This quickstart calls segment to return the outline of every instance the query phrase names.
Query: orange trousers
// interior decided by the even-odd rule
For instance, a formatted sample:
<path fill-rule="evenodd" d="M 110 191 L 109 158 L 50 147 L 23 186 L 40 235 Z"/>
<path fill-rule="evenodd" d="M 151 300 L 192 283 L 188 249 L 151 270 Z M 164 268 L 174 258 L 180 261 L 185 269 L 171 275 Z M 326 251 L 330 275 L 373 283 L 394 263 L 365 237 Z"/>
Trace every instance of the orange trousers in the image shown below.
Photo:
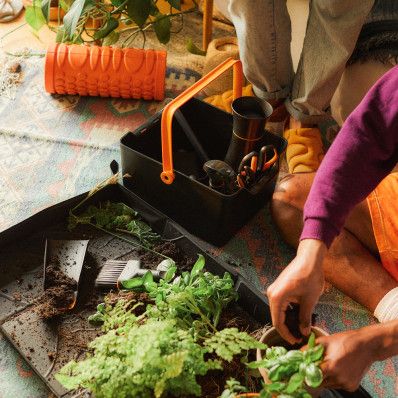
<path fill-rule="evenodd" d="M 387 271 L 398 281 L 398 172 L 394 172 L 387 176 L 368 197 L 367 201 L 371 217 L 374 234 L 382 264 Z"/>

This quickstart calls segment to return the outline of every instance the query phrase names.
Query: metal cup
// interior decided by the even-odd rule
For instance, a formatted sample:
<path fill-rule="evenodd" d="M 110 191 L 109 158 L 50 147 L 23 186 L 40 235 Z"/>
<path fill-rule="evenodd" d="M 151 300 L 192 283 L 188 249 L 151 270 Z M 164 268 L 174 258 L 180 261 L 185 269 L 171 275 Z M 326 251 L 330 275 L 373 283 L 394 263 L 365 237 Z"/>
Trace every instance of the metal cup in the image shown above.
<path fill-rule="evenodd" d="M 264 100 L 256 97 L 240 97 L 233 101 L 232 105 L 233 123 L 233 129 L 231 141 L 225 159 L 225 161 L 236 171 L 242 157 L 254 150 L 257 144 L 262 138 L 264 133 L 265 123 L 273 111 L 271 104 Z"/>

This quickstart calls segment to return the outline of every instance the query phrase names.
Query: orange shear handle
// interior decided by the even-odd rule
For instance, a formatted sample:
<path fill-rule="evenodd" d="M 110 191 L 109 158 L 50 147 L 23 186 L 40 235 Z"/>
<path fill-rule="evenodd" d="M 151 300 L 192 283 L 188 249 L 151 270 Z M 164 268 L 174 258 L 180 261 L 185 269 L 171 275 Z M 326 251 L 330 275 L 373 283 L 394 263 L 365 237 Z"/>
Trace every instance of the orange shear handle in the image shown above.
<path fill-rule="evenodd" d="M 175 176 L 173 169 L 172 140 L 172 122 L 174 114 L 178 109 L 210 83 L 231 67 L 234 69 L 233 80 L 233 98 L 235 99 L 242 96 L 242 92 L 243 78 L 242 65 L 240 61 L 229 58 L 203 77 L 165 106 L 165 107 L 162 113 L 161 124 L 161 134 L 162 156 L 163 170 L 160 176 L 162 181 L 166 184 L 172 184 L 174 180 Z"/>
<path fill-rule="evenodd" d="M 274 154 L 272 158 L 268 161 L 264 163 L 262 170 L 263 172 L 267 170 L 277 161 L 279 156 L 277 151 L 275 147 L 273 147 Z"/>

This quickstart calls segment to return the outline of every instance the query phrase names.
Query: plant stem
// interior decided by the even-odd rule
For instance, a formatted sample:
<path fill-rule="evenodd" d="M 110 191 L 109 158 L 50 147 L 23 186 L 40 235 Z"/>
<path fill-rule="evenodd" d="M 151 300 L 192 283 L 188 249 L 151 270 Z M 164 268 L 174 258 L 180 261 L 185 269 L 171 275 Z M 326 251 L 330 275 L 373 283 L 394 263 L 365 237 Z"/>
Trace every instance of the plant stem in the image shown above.
<path fill-rule="evenodd" d="M 111 11 L 111 14 L 118 13 L 116 12 L 121 11 L 128 2 L 128 0 L 125 0 L 123 3 L 118 6 L 115 10 Z"/>
<path fill-rule="evenodd" d="M 18 30 L 28 24 L 27 23 L 27 22 L 24 23 L 11 30 L 7 32 L 3 35 L 0 38 L 0 42 L 6 37 L 14 32 Z"/>
<path fill-rule="evenodd" d="M 107 230 L 92 223 L 88 223 L 87 225 L 90 225 L 100 230 L 118 238 L 138 247 L 140 247 L 144 249 L 160 256 L 166 259 L 167 259 L 174 260 L 169 257 L 162 254 L 145 246 L 133 241 L 122 236 L 112 232 L 112 231 Z"/>

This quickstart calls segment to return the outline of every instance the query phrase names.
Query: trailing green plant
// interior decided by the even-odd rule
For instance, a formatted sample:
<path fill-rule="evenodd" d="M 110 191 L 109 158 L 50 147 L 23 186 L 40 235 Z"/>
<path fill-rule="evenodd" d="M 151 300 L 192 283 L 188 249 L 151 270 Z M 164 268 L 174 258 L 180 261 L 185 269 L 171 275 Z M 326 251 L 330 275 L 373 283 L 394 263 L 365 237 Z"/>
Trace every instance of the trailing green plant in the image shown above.
<path fill-rule="evenodd" d="M 154 31 L 160 43 L 166 44 L 170 39 L 172 33 L 178 33 L 182 28 L 184 15 L 190 13 L 198 11 L 198 4 L 193 0 L 194 5 L 191 9 L 181 10 L 181 0 L 165 0 L 170 6 L 170 11 L 165 14 L 161 12 L 156 0 L 58 0 L 58 26 L 54 27 L 49 26 L 57 32 L 56 41 L 64 43 L 94 43 L 98 45 L 113 45 L 119 40 L 121 34 L 125 34 L 121 46 L 129 46 L 140 35 L 143 39 L 143 46 L 145 45 L 146 31 Z M 33 5 L 26 8 L 26 22 L 36 31 L 49 22 L 51 0 L 34 0 Z M 175 18 L 179 20 L 179 25 L 172 31 L 172 22 Z M 91 21 L 96 21 L 95 25 L 87 23 Z"/>
<path fill-rule="evenodd" d="M 267 348 L 265 352 L 265 359 L 249 363 L 248 367 L 252 369 L 263 368 L 267 370 L 268 377 L 271 383 L 265 384 L 261 392 L 260 398 L 271 398 L 275 396 L 282 398 L 311 398 L 311 395 L 306 391 L 306 387 L 316 388 L 320 386 L 323 380 L 322 372 L 319 365 L 323 357 L 324 347 L 321 345 L 315 345 L 315 335 L 312 333 L 309 338 L 308 343 L 308 348 L 305 350 L 286 350 L 286 348 L 278 346 Z"/>
<path fill-rule="evenodd" d="M 97 207 L 93 205 L 87 207 L 85 211 L 77 215 L 71 211 L 69 217 L 69 229 L 73 229 L 79 224 L 88 224 L 103 230 L 124 233 L 128 234 L 138 239 L 145 247 L 151 247 L 160 240 L 160 236 L 152 230 L 152 228 L 144 221 L 141 218 L 137 212 L 123 203 L 115 203 L 108 201 L 99 203 Z"/>

